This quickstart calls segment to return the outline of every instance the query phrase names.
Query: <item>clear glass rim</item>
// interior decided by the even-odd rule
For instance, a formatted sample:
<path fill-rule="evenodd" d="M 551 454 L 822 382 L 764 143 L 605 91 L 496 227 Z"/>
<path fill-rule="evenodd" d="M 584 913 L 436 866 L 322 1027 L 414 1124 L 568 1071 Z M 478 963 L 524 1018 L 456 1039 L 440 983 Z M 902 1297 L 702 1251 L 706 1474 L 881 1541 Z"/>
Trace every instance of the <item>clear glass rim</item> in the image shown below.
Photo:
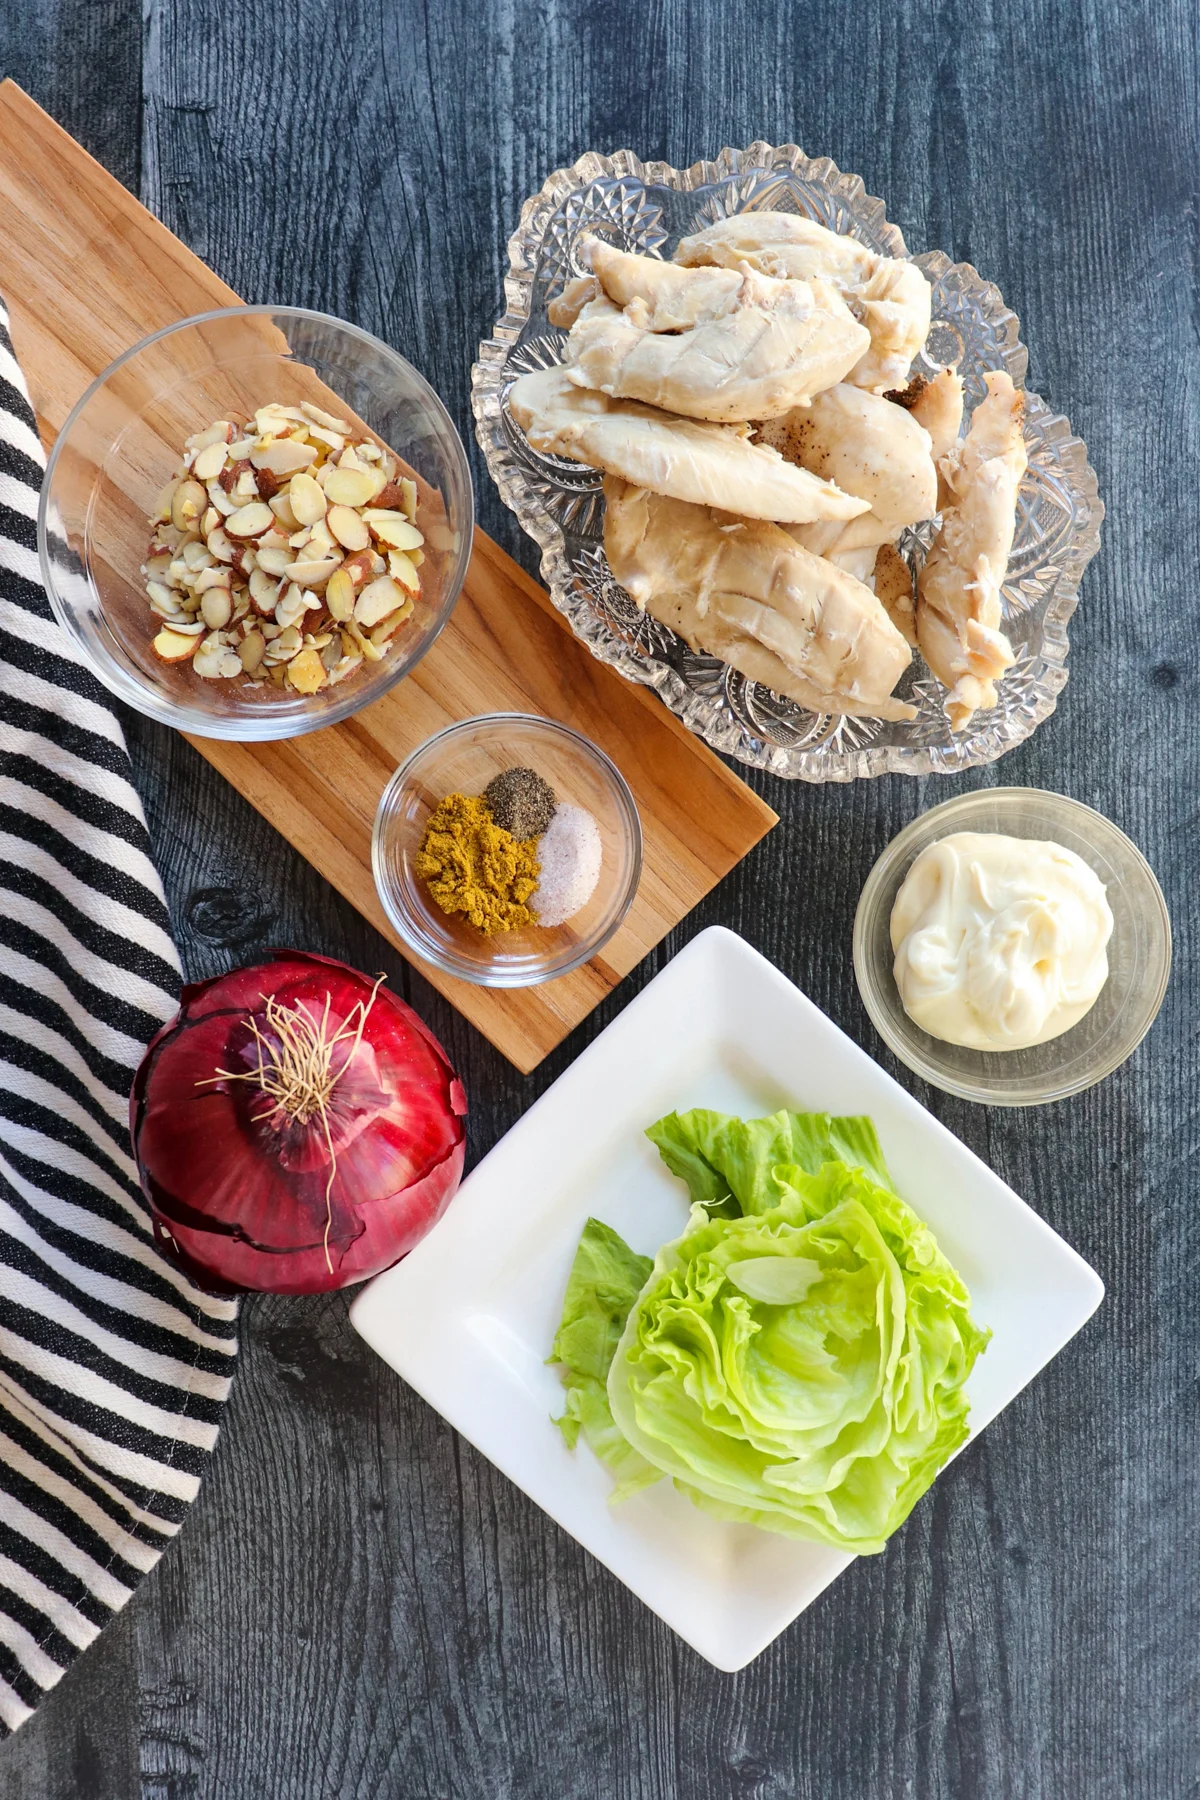
<path fill-rule="evenodd" d="M 371 864 L 377 895 L 392 926 L 415 955 L 440 971 L 478 986 L 496 988 L 533 987 L 567 974 L 591 960 L 609 942 L 626 919 L 640 883 L 645 845 L 638 808 L 627 782 L 612 758 L 589 738 L 572 727 L 541 714 L 501 710 L 457 721 L 431 735 L 413 750 L 397 768 L 380 796 L 372 829 Z M 474 730 L 507 726 L 534 727 L 571 741 L 589 759 L 596 763 L 610 779 L 628 836 L 630 867 L 624 888 L 611 920 L 601 931 L 556 962 L 510 972 L 478 966 L 432 944 L 416 930 L 409 915 L 395 902 L 385 863 L 385 840 L 395 799 L 405 785 L 415 765 L 432 750 Z"/>
<path fill-rule="evenodd" d="M 396 350 L 359 326 L 318 310 L 286 305 L 259 304 L 218 308 L 173 321 L 130 346 L 89 383 L 66 417 L 47 458 L 37 514 L 37 542 L 40 577 L 57 624 L 83 652 L 88 669 L 116 697 L 144 715 L 194 737 L 241 742 L 281 741 L 343 722 L 388 693 L 417 666 L 441 634 L 461 593 L 473 549 L 475 514 L 473 483 L 464 443 L 446 407 L 425 377 Z M 442 599 L 424 642 L 409 659 L 398 661 L 386 679 L 364 696 L 348 690 L 342 700 L 324 708 L 282 716 L 265 709 L 251 717 L 214 718 L 204 714 L 194 716 L 188 707 L 154 697 L 126 670 L 100 659 L 75 628 L 71 614 L 58 595 L 50 557 L 48 516 L 52 487 L 59 458 L 79 417 L 102 388 L 129 362 L 155 344 L 185 329 L 245 316 L 283 317 L 321 324 L 364 343 L 398 365 L 439 419 L 454 454 L 465 499 L 461 541 Z"/>
<path fill-rule="evenodd" d="M 1154 871 L 1136 844 L 1111 819 L 1085 803 L 1052 790 L 1008 786 L 976 789 L 929 808 L 901 830 L 884 849 L 870 870 L 861 892 L 853 923 L 852 954 L 856 981 L 862 1001 L 878 1034 L 905 1066 L 941 1091 L 975 1103 L 1016 1108 L 1053 1103 L 1084 1091 L 1102 1081 L 1128 1060 L 1156 1021 L 1169 984 L 1173 954 L 1173 934 L 1166 901 Z M 880 975 L 870 956 L 868 939 L 883 893 L 913 842 L 927 832 L 932 821 L 969 812 L 973 806 L 1030 800 L 1047 801 L 1066 812 L 1085 816 L 1122 844 L 1142 880 L 1161 927 L 1162 963 L 1160 977 L 1137 1033 L 1123 1038 L 1097 1063 L 1060 1082 L 1049 1080 L 1036 1091 L 1015 1093 L 978 1078 L 949 1073 L 897 1027 L 880 1001 L 878 990 Z"/>

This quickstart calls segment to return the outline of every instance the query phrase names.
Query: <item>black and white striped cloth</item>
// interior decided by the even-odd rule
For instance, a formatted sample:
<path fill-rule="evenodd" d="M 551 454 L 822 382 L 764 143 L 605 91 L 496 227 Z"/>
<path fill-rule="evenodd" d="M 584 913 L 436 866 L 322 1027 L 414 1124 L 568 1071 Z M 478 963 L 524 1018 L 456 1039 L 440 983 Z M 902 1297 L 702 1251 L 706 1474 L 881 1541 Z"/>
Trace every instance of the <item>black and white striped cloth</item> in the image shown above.
<path fill-rule="evenodd" d="M 123 1604 L 178 1529 L 214 1447 L 236 1353 L 235 1304 L 203 1294 L 157 1255 L 129 1151 L 127 1093 L 145 1042 L 176 1007 L 181 974 L 121 727 L 109 698 L 55 624 L 38 575 L 35 524 L 43 462 L 36 426 L 0 303 L 0 1738 L 16 1728 Z"/>

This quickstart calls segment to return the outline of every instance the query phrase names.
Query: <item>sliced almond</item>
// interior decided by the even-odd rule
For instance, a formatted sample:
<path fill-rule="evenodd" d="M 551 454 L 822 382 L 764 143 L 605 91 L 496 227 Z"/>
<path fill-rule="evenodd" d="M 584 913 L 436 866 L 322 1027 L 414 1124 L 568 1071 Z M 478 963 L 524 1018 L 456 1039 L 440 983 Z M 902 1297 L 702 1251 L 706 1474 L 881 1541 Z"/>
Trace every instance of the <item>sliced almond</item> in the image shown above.
<path fill-rule="evenodd" d="M 350 429 L 349 425 L 310 402 L 302 401 L 300 405 L 300 411 L 307 419 L 336 433 L 348 433 Z"/>
<path fill-rule="evenodd" d="M 208 493 L 210 506 L 216 510 L 222 518 L 226 518 L 238 509 L 238 503 L 231 497 L 229 492 L 220 480 L 208 484 Z M 232 474 L 227 469 L 226 474 Z"/>
<path fill-rule="evenodd" d="M 326 684 L 327 675 L 318 653 L 312 649 L 305 649 L 287 664 L 287 678 L 289 685 L 302 694 L 313 694 Z"/>
<path fill-rule="evenodd" d="M 256 472 L 248 466 L 237 478 L 229 491 L 231 499 L 243 506 L 253 500 L 262 498 L 259 492 Z"/>
<path fill-rule="evenodd" d="M 268 617 L 273 615 L 280 591 L 278 579 L 272 578 L 267 571 L 260 567 L 252 571 L 249 577 L 249 591 L 252 602 L 260 615 Z"/>
<path fill-rule="evenodd" d="M 393 479 L 387 482 L 371 503 L 377 508 L 397 511 L 408 517 L 402 482 Z"/>
<path fill-rule="evenodd" d="M 156 579 L 150 579 L 147 584 L 147 592 L 151 601 L 166 607 L 174 607 L 178 605 L 178 597 L 172 589 Z"/>
<path fill-rule="evenodd" d="M 420 577 L 415 567 L 406 553 L 400 550 L 389 551 L 388 563 L 391 576 L 413 595 L 420 591 Z"/>
<path fill-rule="evenodd" d="M 389 576 L 385 575 L 370 582 L 357 597 L 354 609 L 354 620 L 362 628 L 367 629 L 379 623 L 404 603 L 406 596 L 402 588 Z"/>
<path fill-rule="evenodd" d="M 370 542 L 370 531 L 362 515 L 350 507 L 335 504 L 329 508 L 325 521 L 328 531 L 345 549 L 352 552 L 368 547 Z"/>
<path fill-rule="evenodd" d="M 260 501 L 255 501 L 238 509 L 226 521 L 226 530 L 231 538 L 244 539 L 257 538 L 275 525 L 275 518 L 268 505 Z"/>
<path fill-rule="evenodd" d="M 417 491 L 415 481 L 403 477 L 399 483 L 403 496 L 403 508 L 410 520 L 415 521 L 417 510 Z"/>
<path fill-rule="evenodd" d="M 203 535 L 206 539 L 210 533 L 222 525 L 224 515 L 216 508 L 210 504 L 203 514 L 201 521 L 201 530 Z"/>
<path fill-rule="evenodd" d="M 327 504 L 326 493 L 314 477 L 307 474 L 296 474 L 290 481 L 288 495 L 292 512 L 300 526 L 311 526 L 324 516 Z"/>
<path fill-rule="evenodd" d="M 236 554 L 235 547 L 223 528 L 218 527 L 208 533 L 206 539 L 209 550 L 217 559 L 225 563 L 232 563 Z"/>
<path fill-rule="evenodd" d="M 249 459 L 252 450 L 257 446 L 258 438 L 243 436 L 230 443 L 227 449 L 227 456 L 233 462 L 240 462 Z"/>
<path fill-rule="evenodd" d="M 276 494 L 269 502 L 279 524 L 285 531 L 290 532 L 299 529 L 299 522 L 292 511 L 288 491 L 284 490 Z"/>
<path fill-rule="evenodd" d="M 300 559 L 288 563 L 285 572 L 292 581 L 303 587 L 321 586 L 339 566 L 334 559 Z"/>
<path fill-rule="evenodd" d="M 398 628 L 413 612 L 413 602 L 409 600 L 369 632 L 370 641 L 378 647 L 386 642 Z"/>
<path fill-rule="evenodd" d="M 278 578 L 284 576 L 293 558 L 293 554 L 289 548 L 280 548 L 260 545 L 256 552 L 258 568 Z"/>
<path fill-rule="evenodd" d="M 334 468 L 327 473 L 324 484 L 325 496 L 330 504 L 351 507 L 364 507 L 373 496 L 377 488 L 376 476 L 372 472 Z"/>
<path fill-rule="evenodd" d="M 211 555 L 203 541 L 197 539 L 188 541 L 181 549 L 181 557 L 186 568 L 193 571 L 202 570 L 211 563 Z"/>
<path fill-rule="evenodd" d="M 143 567 L 143 571 L 149 578 L 161 581 L 166 575 L 169 568 L 171 559 L 168 552 L 157 552 L 149 557 Z"/>
<path fill-rule="evenodd" d="M 171 503 L 171 522 L 182 532 L 198 522 L 208 502 L 205 488 L 197 481 L 188 479 L 179 483 L 174 492 Z"/>
<path fill-rule="evenodd" d="M 198 481 L 206 483 L 219 475 L 225 465 L 227 454 L 227 447 L 223 438 L 214 441 L 197 452 L 192 465 L 192 474 Z"/>
<path fill-rule="evenodd" d="M 346 557 L 341 565 L 356 586 L 360 586 L 378 573 L 383 573 L 385 566 L 372 549 L 366 549 Z"/>
<path fill-rule="evenodd" d="M 402 551 L 406 551 L 420 547 L 424 541 L 423 534 L 408 520 L 400 517 L 372 518 L 368 512 L 366 519 L 374 536 L 392 548 Z"/>
<path fill-rule="evenodd" d="M 242 668 L 247 673 L 253 673 L 262 662 L 265 650 L 265 639 L 259 630 L 250 630 L 243 638 L 238 648 L 238 653 Z"/>
<path fill-rule="evenodd" d="M 290 437 L 277 437 L 272 440 L 256 444 L 250 453 L 250 460 L 256 469 L 268 471 L 278 477 L 289 477 L 300 471 L 307 469 L 315 460 L 317 453 L 315 448 Z"/>
<path fill-rule="evenodd" d="M 215 444 L 227 445 L 235 435 L 235 426 L 229 420 L 217 420 L 205 429 L 185 439 L 185 445 L 188 450 L 198 453 Z"/>
<path fill-rule="evenodd" d="M 288 588 L 282 597 L 278 600 L 275 611 L 275 620 L 284 629 L 298 625 L 306 610 L 304 591 L 293 582 Z"/>
<path fill-rule="evenodd" d="M 227 588 L 212 587 L 204 592 L 201 602 L 201 612 L 204 622 L 210 630 L 219 631 L 229 623 L 232 613 L 232 600 L 230 592 Z"/>
<path fill-rule="evenodd" d="M 227 565 L 202 568 L 195 577 L 194 592 L 199 595 L 215 587 L 229 588 L 232 580 L 231 571 Z"/>
<path fill-rule="evenodd" d="M 197 649 L 198 637 L 178 632 L 165 627 L 153 640 L 152 648 L 161 660 L 170 663 L 181 662 L 194 656 Z"/>
<path fill-rule="evenodd" d="M 336 570 L 330 577 L 325 590 L 325 604 L 332 618 L 338 621 L 344 621 L 352 617 L 355 601 L 355 587 L 351 575 L 344 566 Z"/>
<path fill-rule="evenodd" d="M 329 672 L 329 685 L 337 685 L 361 667 L 363 659 L 361 655 L 343 654 Z"/>

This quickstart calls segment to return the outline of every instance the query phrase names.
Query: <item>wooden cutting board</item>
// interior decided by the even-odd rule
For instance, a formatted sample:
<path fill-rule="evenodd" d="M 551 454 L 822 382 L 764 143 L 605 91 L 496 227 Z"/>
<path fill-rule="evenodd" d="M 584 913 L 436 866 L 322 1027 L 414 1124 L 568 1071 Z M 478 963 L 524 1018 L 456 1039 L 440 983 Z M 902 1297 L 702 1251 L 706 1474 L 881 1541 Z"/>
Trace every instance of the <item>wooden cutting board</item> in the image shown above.
<path fill-rule="evenodd" d="M 648 693 L 616 676 L 578 643 L 543 591 L 480 531 L 465 586 L 449 625 L 411 676 L 348 722 L 284 743 L 243 745 L 193 738 L 194 746 L 483 1033 L 524 1072 L 534 1068 L 775 823 L 777 816 Z M 536 712 L 567 722 L 602 746 L 622 770 L 637 801 L 644 833 L 644 873 L 626 923 L 599 956 L 571 974 L 532 990 L 486 990 L 442 975 L 413 956 L 390 928 L 377 899 L 370 868 L 370 832 L 378 797 L 397 763 L 433 731 L 474 713 L 510 709 Z M 149 333 L 183 316 L 237 303 L 239 298 L 10 80 L 0 85 L 0 290 L 10 309 L 13 336 L 47 447 L 86 385 L 120 353 Z"/>

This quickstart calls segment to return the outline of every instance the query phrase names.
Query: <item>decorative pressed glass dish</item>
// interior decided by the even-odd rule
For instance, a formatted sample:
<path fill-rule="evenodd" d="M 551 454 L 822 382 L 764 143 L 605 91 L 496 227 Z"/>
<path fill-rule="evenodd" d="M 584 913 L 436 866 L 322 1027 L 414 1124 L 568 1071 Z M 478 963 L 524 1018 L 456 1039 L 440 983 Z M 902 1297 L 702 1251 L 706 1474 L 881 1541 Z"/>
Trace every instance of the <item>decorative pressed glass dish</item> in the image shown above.
<path fill-rule="evenodd" d="M 185 319 L 135 344 L 92 383 L 68 416 L 49 459 L 37 525 L 41 571 L 55 616 L 102 682 L 123 701 L 161 722 L 202 737 L 253 741 L 293 737 L 346 718 L 391 689 L 424 655 L 446 622 L 461 590 L 472 545 L 473 495 L 464 449 L 447 411 L 423 377 L 394 350 L 355 326 L 303 308 L 234 307 Z M 238 679 L 204 679 L 187 663 L 164 662 L 151 647 L 160 622 L 152 616 L 143 570 L 156 498 L 175 470 L 186 438 L 224 417 L 241 422 L 272 401 L 334 408 L 395 454 L 417 480 L 417 520 L 424 537 L 420 596 L 381 660 L 365 662 L 349 678 L 308 695 L 264 681 L 253 687 Z"/>
<path fill-rule="evenodd" d="M 373 873 L 381 903 L 396 931 L 421 958 L 450 975 L 487 987 L 529 987 L 567 973 L 595 955 L 620 927 L 633 900 L 641 874 L 642 832 L 635 802 L 625 780 L 610 758 L 587 738 L 565 726 L 533 714 L 497 713 L 475 717 L 447 727 L 423 743 L 397 770 L 380 799 L 372 840 Z M 550 785 L 558 802 L 583 808 L 595 818 L 601 845 L 600 875 L 590 897 L 573 917 L 555 926 L 532 925 L 486 935 L 460 915 L 448 915 L 438 906 L 414 865 L 432 812 L 449 793 L 481 796 L 493 777 L 512 767 L 532 768 Z"/>
<path fill-rule="evenodd" d="M 1035 789 L 990 788 L 963 795 L 922 814 L 890 843 L 872 869 L 862 891 L 852 931 L 855 976 L 868 1014 L 885 1043 L 912 1071 L 942 1090 L 976 1102 L 1013 1106 L 1034 1105 L 1062 1099 L 1104 1079 L 1130 1056 L 1155 1020 L 1165 995 L 1171 964 L 1171 926 L 1161 888 L 1143 855 L 1119 828 L 1094 809 L 1059 794 Z M 904 1010 L 894 976 L 890 921 L 895 898 L 915 858 L 932 843 L 957 832 L 991 833 L 1056 843 L 1078 854 L 1104 882 L 1114 924 L 1108 947 L 1108 978 L 1092 1008 L 1064 1034 L 1029 1049 L 981 1051 L 943 1042 L 917 1026 Z"/>
<path fill-rule="evenodd" d="M 580 270 L 577 243 L 588 232 L 631 251 L 669 258 L 682 237 L 746 209 L 798 212 L 891 256 L 908 256 L 902 234 L 856 176 L 842 174 L 829 159 L 807 159 L 796 146 L 755 143 L 681 170 L 621 151 L 609 157 L 591 154 L 554 173 L 524 207 L 509 249 L 505 309 L 473 370 L 473 402 L 479 441 L 502 497 L 542 549 L 542 574 L 556 606 L 595 655 L 628 678 L 653 688 L 688 727 L 722 753 L 780 776 L 820 782 L 884 774 L 952 773 L 994 760 L 1024 740 L 1052 711 L 1067 679 L 1068 625 L 1084 568 L 1098 548 L 1103 508 L 1083 444 L 1034 392 L 1026 392 L 1025 435 L 1030 467 L 1020 490 L 1015 538 L 1004 590 L 1005 627 L 1018 659 L 999 689 L 999 704 L 957 735 L 950 730 L 941 687 L 917 654 L 895 691 L 917 708 L 915 719 L 897 722 L 813 714 L 747 678 L 713 656 L 694 653 L 676 634 L 639 609 L 611 575 L 603 550 L 601 474 L 585 466 L 532 450 L 509 413 L 508 392 L 520 373 L 562 362 L 567 333 L 549 323 L 547 305 Z M 914 375 L 954 363 L 964 378 L 967 412 L 983 397 L 985 371 L 1004 368 L 1022 388 L 1029 360 L 1014 313 L 974 268 L 932 250 L 914 259 L 932 285 L 932 328 Z M 922 564 L 935 528 L 927 522 L 905 533 L 898 547 L 915 572 Z"/>

